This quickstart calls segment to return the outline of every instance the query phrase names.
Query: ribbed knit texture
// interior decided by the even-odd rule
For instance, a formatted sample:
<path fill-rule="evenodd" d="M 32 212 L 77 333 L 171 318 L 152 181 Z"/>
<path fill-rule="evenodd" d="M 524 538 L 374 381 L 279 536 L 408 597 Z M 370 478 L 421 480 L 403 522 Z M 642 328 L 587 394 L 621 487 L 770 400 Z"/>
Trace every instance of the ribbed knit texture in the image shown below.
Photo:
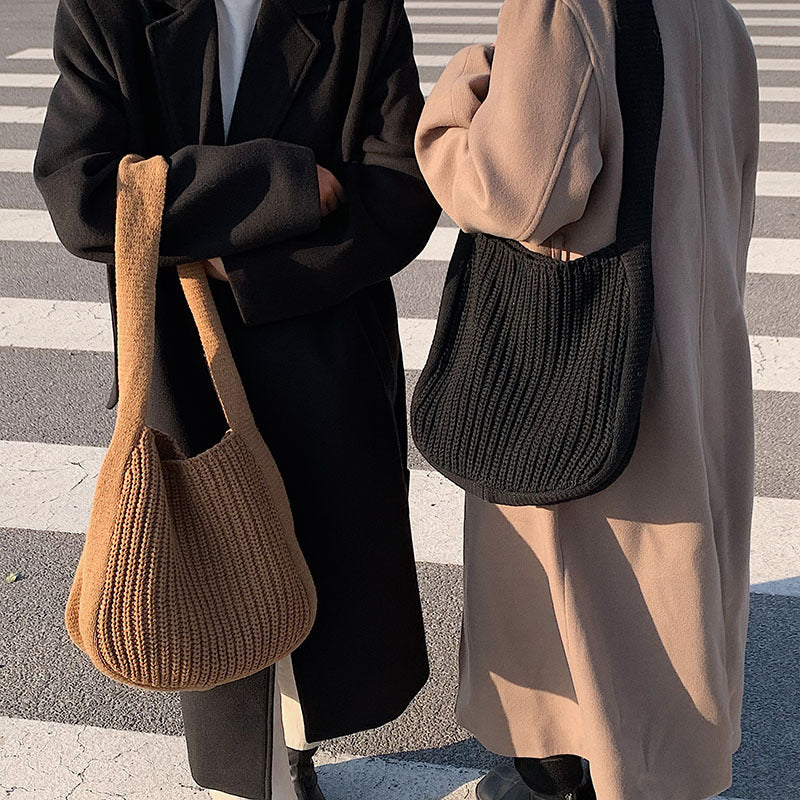
<path fill-rule="evenodd" d="M 544 505 L 575 499 L 606 488 L 628 464 L 636 441 L 653 325 L 653 289 L 651 239 L 653 190 L 663 99 L 663 51 L 652 5 L 647 0 L 617 0 L 617 81 L 625 133 L 624 176 L 616 243 L 586 258 L 565 262 L 534 253 L 518 243 L 482 234 L 461 234 L 450 267 L 430 357 L 415 390 L 412 405 L 412 431 L 419 450 L 434 467 L 463 488 L 488 501 L 511 505 Z"/>
<path fill-rule="evenodd" d="M 234 431 L 209 450 L 193 458 L 163 458 L 164 436 L 146 428 L 126 470 L 119 510 L 112 536 L 106 578 L 97 623 L 97 648 L 106 665 L 135 684 L 168 689 L 218 685 L 258 671 L 292 650 L 307 632 L 309 603 L 302 583 L 297 579 L 292 558 L 283 536 L 282 525 L 253 456 Z"/>
<path fill-rule="evenodd" d="M 155 276 L 167 164 L 158 157 L 145 161 L 128 155 L 119 166 L 116 257 L 120 350 L 120 402 L 114 434 L 98 478 L 87 537 L 66 610 L 66 624 L 72 639 L 106 675 L 127 684 L 159 690 L 201 690 L 245 677 L 272 665 L 296 648 L 306 638 L 314 621 L 316 598 L 311 577 L 295 537 L 289 503 L 276 465 L 256 427 L 200 263 L 180 266 L 178 271 L 230 429 L 216 445 L 197 455 L 187 458 L 169 437 L 143 424 L 152 374 Z"/>

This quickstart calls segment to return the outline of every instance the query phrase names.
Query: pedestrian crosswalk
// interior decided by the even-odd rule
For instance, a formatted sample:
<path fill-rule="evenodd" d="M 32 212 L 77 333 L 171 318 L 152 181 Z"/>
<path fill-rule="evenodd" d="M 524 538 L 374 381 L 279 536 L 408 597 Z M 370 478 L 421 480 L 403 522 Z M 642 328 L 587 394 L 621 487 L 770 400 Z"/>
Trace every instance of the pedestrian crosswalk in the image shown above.
<path fill-rule="evenodd" d="M 0 347 L 37 348 L 72 351 L 111 352 L 113 344 L 111 333 L 109 306 L 105 303 L 24 298 L 0 298 Z M 759 391 L 800 392 L 800 337 L 750 336 L 754 390 Z M 435 322 L 432 318 L 400 318 L 400 330 L 406 370 L 419 371 L 424 367 L 434 334 Z M 800 559 L 797 565 L 800 574 Z"/>
<path fill-rule="evenodd" d="M 0 754 L 0 775 L 7 774 L 15 786 L 34 787 L 25 797 L 39 797 L 46 800 L 62 797 L 108 800 L 114 798 L 128 800 L 197 800 L 208 795 L 194 786 L 187 766 L 183 743 L 178 737 L 130 731 L 112 731 L 90 726 L 47 723 L 38 725 L 0 717 L 0 740 L 8 744 Z M 475 769 L 449 768 L 409 761 L 324 755 L 316 757 L 321 780 L 329 797 L 351 800 L 395 800 L 409 798 L 416 800 L 463 800 L 474 786 L 479 774 Z"/>
<path fill-rule="evenodd" d="M 15 73 L 0 73 L 0 89 L 7 88 L 50 89 L 55 83 L 56 77 L 44 74 L 38 75 L 19 75 Z M 0 106 L 0 122 L 33 123 L 41 124 L 44 119 L 45 107 L 9 106 Z M 800 103 L 800 87 L 778 87 L 768 86 L 761 89 L 760 99 L 762 103 Z M 477 41 L 493 42 L 493 37 L 469 35 L 442 36 L 438 38 L 426 38 L 427 34 L 420 34 L 417 41 L 439 44 L 466 44 Z M 419 54 L 416 59 L 419 67 L 443 67 L 450 61 L 451 55 L 437 55 Z M 420 81 L 422 93 L 427 97 L 434 86 L 434 82 Z"/>
<path fill-rule="evenodd" d="M 95 479 L 114 420 L 104 406 L 112 368 L 110 322 L 102 267 L 86 265 L 64 253 L 31 178 L 36 140 L 57 74 L 49 39 L 20 29 L 4 35 L 0 52 L 0 572 L 21 571 L 27 578 L 0 588 L 0 611 L 12 634 L 0 636 L 0 789 L 23 787 L 19 794 L 49 800 L 120 796 L 129 799 L 203 797 L 186 771 L 175 698 L 149 697 L 111 685 L 94 674 L 67 642 L 60 622 L 64 597 L 85 528 Z M 735 2 L 756 44 L 761 79 L 762 149 L 756 234 L 749 253 L 747 306 L 757 425 L 757 453 L 751 584 L 753 613 L 743 749 L 737 758 L 735 785 L 724 799 L 764 800 L 774 795 L 769 767 L 778 764 L 791 781 L 787 796 L 800 798 L 800 768 L 785 766 L 800 749 L 800 721 L 784 700 L 787 691 L 800 691 L 796 671 L 800 648 L 796 634 L 800 617 L 800 116 L 800 2 Z M 375 734 L 328 744 L 321 777 L 331 800 L 443 800 L 469 797 L 476 778 L 493 760 L 451 720 L 456 668 L 463 493 L 435 472 L 412 449 L 411 504 L 414 541 L 426 611 L 434 672 L 432 682 L 405 717 Z M 407 0 L 422 90 L 426 96 L 453 54 L 467 43 L 493 43 L 500 3 L 495 0 Z M 412 389 L 431 345 L 438 295 L 458 231 L 444 215 L 422 254 L 395 282 L 408 387 Z M 59 660 L 55 668 L 41 657 L 43 641 Z M 74 393 L 54 394 L 69 375 Z M 56 0 L 42 0 L 52 21 Z M 401 755 L 404 760 L 373 758 L 374 753 Z"/>
<path fill-rule="evenodd" d="M 0 527 L 6 528 L 81 533 L 86 529 L 94 482 L 105 452 L 103 447 L 17 441 L 0 441 L 0 485 L 3 489 L 4 503 L 0 513 Z M 800 499 L 756 497 L 754 509 L 752 583 L 756 592 L 800 597 L 800 557 L 794 540 L 800 518 Z M 460 527 L 462 519 L 462 492 L 435 473 L 424 468 L 413 471 L 412 490 L 415 500 L 412 519 L 416 554 L 421 562 L 458 565 L 462 563 Z M 430 507 L 436 507 L 437 513 L 427 513 Z"/>
<path fill-rule="evenodd" d="M 785 197 L 797 197 L 800 190 L 800 173 L 794 172 L 763 171 L 758 174 L 757 192 L 758 196 Z M 35 150 L 25 149 L 0 148 L 0 173 L 9 172 L 32 173 Z M 781 141 L 793 141 L 789 135 L 797 135 L 789 131 L 779 129 L 775 136 L 782 136 Z M 794 126 L 799 130 L 800 126 Z"/>

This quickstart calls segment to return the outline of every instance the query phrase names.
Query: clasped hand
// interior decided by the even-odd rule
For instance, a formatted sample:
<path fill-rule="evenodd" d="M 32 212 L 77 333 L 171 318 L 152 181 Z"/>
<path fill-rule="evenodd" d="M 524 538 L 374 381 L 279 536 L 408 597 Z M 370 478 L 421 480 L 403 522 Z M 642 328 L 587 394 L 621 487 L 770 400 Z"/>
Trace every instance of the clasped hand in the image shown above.
<path fill-rule="evenodd" d="M 324 167 L 317 165 L 317 173 L 320 201 L 320 209 L 322 217 L 326 217 L 334 211 L 338 209 L 340 205 L 346 202 L 345 189 L 333 173 Z M 205 260 L 204 264 L 207 276 L 220 280 L 229 280 L 221 257 L 216 257 Z"/>

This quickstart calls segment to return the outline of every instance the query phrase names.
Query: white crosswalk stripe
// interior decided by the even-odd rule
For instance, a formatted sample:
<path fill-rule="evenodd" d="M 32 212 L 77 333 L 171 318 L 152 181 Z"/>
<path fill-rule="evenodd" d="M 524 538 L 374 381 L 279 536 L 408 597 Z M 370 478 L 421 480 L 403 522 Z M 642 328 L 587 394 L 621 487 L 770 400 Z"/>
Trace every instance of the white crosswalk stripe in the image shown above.
<path fill-rule="evenodd" d="M 800 197 L 800 172 L 760 172 L 757 191 L 760 196 L 781 197 Z M 9 172 L 32 173 L 35 154 L 34 150 L 0 148 L 0 173 Z"/>
<path fill-rule="evenodd" d="M 733 3 L 734 7 L 741 12 L 751 12 L 755 11 L 759 12 L 770 11 L 800 11 L 800 3 L 794 3 L 790 2 L 782 3 L 764 3 L 760 2 L 750 3 Z"/>
<path fill-rule="evenodd" d="M 408 10 L 474 10 L 499 11 L 502 3 L 496 1 L 448 0 L 442 0 L 438 2 L 429 2 L 425 0 L 407 0 L 404 7 Z M 800 11 L 800 3 L 739 3 L 734 5 L 740 11 L 750 12 L 755 11 Z M 48 48 L 27 48 L 6 57 L 10 59 L 31 60 L 41 60 L 52 59 L 52 50 Z M 469 24 L 458 16 L 444 18 L 451 20 L 450 25 Z"/>
<path fill-rule="evenodd" d="M 410 22 L 417 24 L 457 24 L 451 20 L 463 20 L 465 25 L 467 20 L 472 24 L 483 24 L 496 25 L 496 17 L 492 15 L 486 16 L 475 16 L 453 17 L 434 15 L 410 15 Z M 762 71 L 800 71 L 800 59 L 785 59 L 763 58 L 758 60 L 758 68 Z M 52 60 L 53 56 L 51 49 L 31 48 L 8 56 L 7 59 L 30 60 Z M 418 66 L 425 67 L 438 67 L 445 66 L 453 56 L 449 55 L 434 56 L 424 55 L 418 55 L 416 59 Z M 800 24 L 799 19 L 796 24 Z"/>
<path fill-rule="evenodd" d="M 58 239 L 49 216 L 46 211 L 27 209 L 0 209 L 0 241 L 17 242 L 57 242 Z"/>
<path fill-rule="evenodd" d="M 0 347 L 42 348 L 81 351 L 110 352 L 113 346 L 110 325 L 110 308 L 107 303 L 2 297 L 0 301 Z"/>
<path fill-rule="evenodd" d="M 796 27 L 800 26 L 800 18 L 796 17 L 743 17 L 745 24 L 749 27 Z"/>
<path fill-rule="evenodd" d="M 762 103 L 793 103 L 800 102 L 800 87 L 762 87 L 760 90 L 760 99 Z M 434 82 L 420 82 L 422 94 L 427 97 L 433 89 Z M 427 57 L 432 61 L 435 59 L 444 61 L 445 65 L 450 62 L 451 56 L 442 57 L 435 56 Z"/>
<path fill-rule="evenodd" d="M 432 54 L 417 54 L 414 59 L 420 68 L 429 67 L 444 68 L 452 59 L 452 55 L 440 54 L 442 55 Z"/>
<path fill-rule="evenodd" d="M 9 172 L 32 173 L 35 154 L 35 150 L 11 149 L 6 149 L 0 148 L 0 173 L 5 172 Z"/>
<path fill-rule="evenodd" d="M 800 275 L 800 239 L 776 239 L 755 237 L 751 242 L 748 257 L 748 272 L 793 275 Z"/>
<path fill-rule="evenodd" d="M 763 171 L 758 173 L 757 188 L 757 192 L 758 196 L 767 197 L 800 197 L 800 172 L 785 172 Z"/>
<path fill-rule="evenodd" d="M 49 89 L 53 87 L 57 78 L 57 74 L 37 74 L 15 73 L 0 73 L 0 88 L 45 88 Z"/>
<path fill-rule="evenodd" d="M 752 240 L 748 262 L 748 272 L 800 275 L 800 239 L 766 239 L 757 237 Z M 0 209 L 0 242 L 59 242 L 47 211 L 24 209 Z M 452 254 L 458 231 L 454 228 L 439 227 L 435 230 L 431 238 L 419 257 L 419 261 L 448 261 Z"/>
<path fill-rule="evenodd" d="M 13 73 L 0 74 L 0 88 L 24 88 L 51 89 L 56 81 L 58 75 L 28 75 Z M 454 34 L 420 33 L 415 36 L 417 42 L 431 44 L 455 44 L 490 43 L 494 41 L 494 34 Z M 9 105 L 0 107 L 0 122 L 43 122 L 45 111 L 43 107 L 21 107 Z M 800 102 L 800 87 L 761 87 L 760 98 L 762 102 Z M 453 57 L 449 54 L 417 54 L 416 59 L 418 67 L 442 67 L 447 65 Z M 433 82 L 422 81 L 420 85 L 422 93 L 427 97 L 433 88 Z M 790 68 L 782 61 L 784 71 Z"/>
<path fill-rule="evenodd" d="M 800 71 L 800 59 L 777 59 L 764 58 L 756 60 L 759 71 L 786 71 L 791 72 Z"/>
<path fill-rule="evenodd" d="M 50 48 L 27 48 L 7 56 L 8 60 L 53 60 L 53 50 Z"/>
<path fill-rule="evenodd" d="M 794 123 L 762 123 L 760 137 L 762 143 L 771 142 L 800 143 L 800 124 Z"/>
<path fill-rule="evenodd" d="M 750 336 L 751 360 L 753 375 L 753 389 L 760 391 L 789 392 L 800 392 L 800 338 L 791 337 Z"/>
<path fill-rule="evenodd" d="M 796 28 L 800 27 L 800 17 L 744 17 L 744 21 L 748 28 Z"/>
<path fill-rule="evenodd" d="M 74 351 L 91 351 L 106 352 L 112 349 L 109 306 L 105 303 L 16 298 L 0 298 L 0 347 L 38 348 Z M 754 388 L 765 391 L 800 392 L 800 338 L 751 336 L 751 346 Z M 435 329 L 435 320 L 423 318 L 400 318 L 400 331 L 406 370 L 421 370 L 425 364 Z"/>
<path fill-rule="evenodd" d="M 748 272 L 795 275 L 800 275 L 800 239 L 768 239 L 756 237 L 751 241 L 748 263 Z M 454 228 L 439 227 L 434 232 L 426 247 L 419 256 L 420 261 L 449 261 L 455 246 L 458 230 Z"/>
<path fill-rule="evenodd" d="M 800 392 L 800 338 L 784 337 L 750 336 L 754 390 L 766 391 L 791 392 Z M 435 329 L 435 319 L 401 318 L 400 323 L 401 338 L 406 369 L 419 370 L 424 367 L 430 348 Z"/>
<path fill-rule="evenodd" d="M 490 25 L 496 27 L 497 23 L 497 16 L 492 14 L 480 15 L 471 15 L 451 16 L 410 14 L 409 19 L 412 26 L 423 25 L 447 25 L 451 26 L 460 25 Z"/>
<path fill-rule="evenodd" d="M 485 25 L 496 27 L 497 23 L 497 15 L 490 13 L 482 15 L 472 15 L 450 16 L 413 14 L 409 15 L 409 20 L 414 27 L 429 25 L 450 25 L 481 26 Z M 744 17 L 743 20 L 748 27 L 800 27 L 800 18 L 794 17 Z"/>
<path fill-rule="evenodd" d="M 442 0 L 438 2 L 428 2 L 428 0 L 406 0 L 404 5 L 407 10 L 484 10 L 499 11 L 501 7 L 501 3 L 496 1 L 448 0 Z"/>
<path fill-rule="evenodd" d="M 0 106 L 0 123 L 43 123 L 46 111 L 46 107 L 33 107 L 9 105 Z M 800 102 L 800 87 L 761 87 L 760 98 L 762 103 L 773 102 Z M 415 57 L 419 67 L 445 67 L 450 61 L 453 55 L 422 54 Z M 435 83 L 428 81 L 420 81 L 420 87 L 425 98 L 429 95 Z"/>
<path fill-rule="evenodd" d="M 800 500 L 756 497 L 754 507 L 751 559 L 751 587 L 754 592 L 800 597 L 800 548 L 797 541 L 797 532 L 800 528 Z M 411 479 L 412 507 L 415 552 L 420 561 L 438 563 L 463 563 L 462 536 L 464 494 L 460 489 L 436 472 L 413 470 Z"/>
<path fill-rule="evenodd" d="M 86 529 L 93 491 L 93 487 L 105 450 L 97 447 L 60 445 L 31 442 L 0 441 L 0 527 L 55 531 L 61 530 L 79 532 Z"/>
<path fill-rule="evenodd" d="M 189 772 L 184 741 L 180 737 L 57 723 L 0 717 L 0 740 L 4 745 L 0 755 L 0 774 L 5 785 L 25 787 L 24 797 L 52 800 L 66 797 L 99 800 L 152 800 L 158 796 L 172 800 L 208 800 L 210 794 L 195 787 Z M 322 787 L 330 797 L 351 800 L 398 800 L 398 786 L 416 800 L 462 800 L 472 789 L 480 773 L 474 770 L 409 761 L 334 755 L 321 751 L 315 757 Z"/>
<path fill-rule="evenodd" d="M 424 9 L 437 10 L 490 10 L 499 11 L 502 3 L 497 0 L 437 0 L 433 2 L 429 0 L 406 0 L 405 8 L 411 10 L 420 10 Z M 733 3 L 739 12 L 764 11 L 800 11 L 800 3 L 764 3 L 760 2 L 752 3 Z"/>
<path fill-rule="evenodd" d="M 791 103 L 800 102 L 800 87 L 773 87 L 761 87 L 760 92 L 760 102 Z"/>
<path fill-rule="evenodd" d="M 31 529 L 82 534 L 86 529 L 94 486 L 106 448 L 18 441 L 0 441 L 0 527 Z M 800 595 L 800 552 L 795 535 L 800 526 L 800 501 L 775 498 L 756 498 L 754 512 L 753 559 L 752 582 L 754 590 L 766 593 Z M 415 549 L 418 562 L 462 564 L 461 529 L 463 519 L 463 492 L 436 472 L 425 470 L 412 470 L 410 499 Z"/>
<path fill-rule="evenodd" d="M 0 105 L 0 124 L 11 124 L 15 123 L 28 124 L 42 124 L 45 118 L 46 110 L 45 106 L 35 107 L 8 105 Z"/>
<path fill-rule="evenodd" d="M 427 245 L 419 256 L 419 260 L 424 261 L 449 261 L 454 249 L 458 234 L 458 230 L 454 228 L 437 227 L 434 231 Z"/>
<path fill-rule="evenodd" d="M 800 197 L 800 172 L 765 172 L 759 172 L 757 186 L 757 195 L 765 197 L 782 197 L 795 198 Z M 8 171 L 15 172 L 31 172 L 33 163 L 34 151 L 16 151 L 0 150 L 0 172 Z"/>
<path fill-rule="evenodd" d="M 759 46 L 782 47 L 800 47 L 800 36 L 773 36 L 759 35 L 751 37 L 754 45 Z"/>

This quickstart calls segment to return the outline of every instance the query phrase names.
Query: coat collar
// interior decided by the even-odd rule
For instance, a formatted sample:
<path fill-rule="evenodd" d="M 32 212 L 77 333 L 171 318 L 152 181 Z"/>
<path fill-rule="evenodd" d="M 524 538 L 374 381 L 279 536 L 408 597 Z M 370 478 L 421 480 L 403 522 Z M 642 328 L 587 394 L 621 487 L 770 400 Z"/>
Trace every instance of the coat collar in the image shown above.
<path fill-rule="evenodd" d="M 145 28 L 158 87 L 163 116 L 167 120 L 174 149 L 193 144 L 223 144 L 215 0 L 158 0 L 167 4 L 168 13 L 153 20 Z M 229 143 L 274 135 L 298 92 L 320 46 L 319 40 L 301 17 L 326 11 L 335 0 L 262 0 L 240 83 L 228 137 Z"/>
<path fill-rule="evenodd" d="M 332 3 L 338 0 L 288 0 L 288 4 L 298 16 L 317 13 L 328 11 Z M 179 10 L 190 2 L 190 0 L 157 0 L 175 10 Z"/>

